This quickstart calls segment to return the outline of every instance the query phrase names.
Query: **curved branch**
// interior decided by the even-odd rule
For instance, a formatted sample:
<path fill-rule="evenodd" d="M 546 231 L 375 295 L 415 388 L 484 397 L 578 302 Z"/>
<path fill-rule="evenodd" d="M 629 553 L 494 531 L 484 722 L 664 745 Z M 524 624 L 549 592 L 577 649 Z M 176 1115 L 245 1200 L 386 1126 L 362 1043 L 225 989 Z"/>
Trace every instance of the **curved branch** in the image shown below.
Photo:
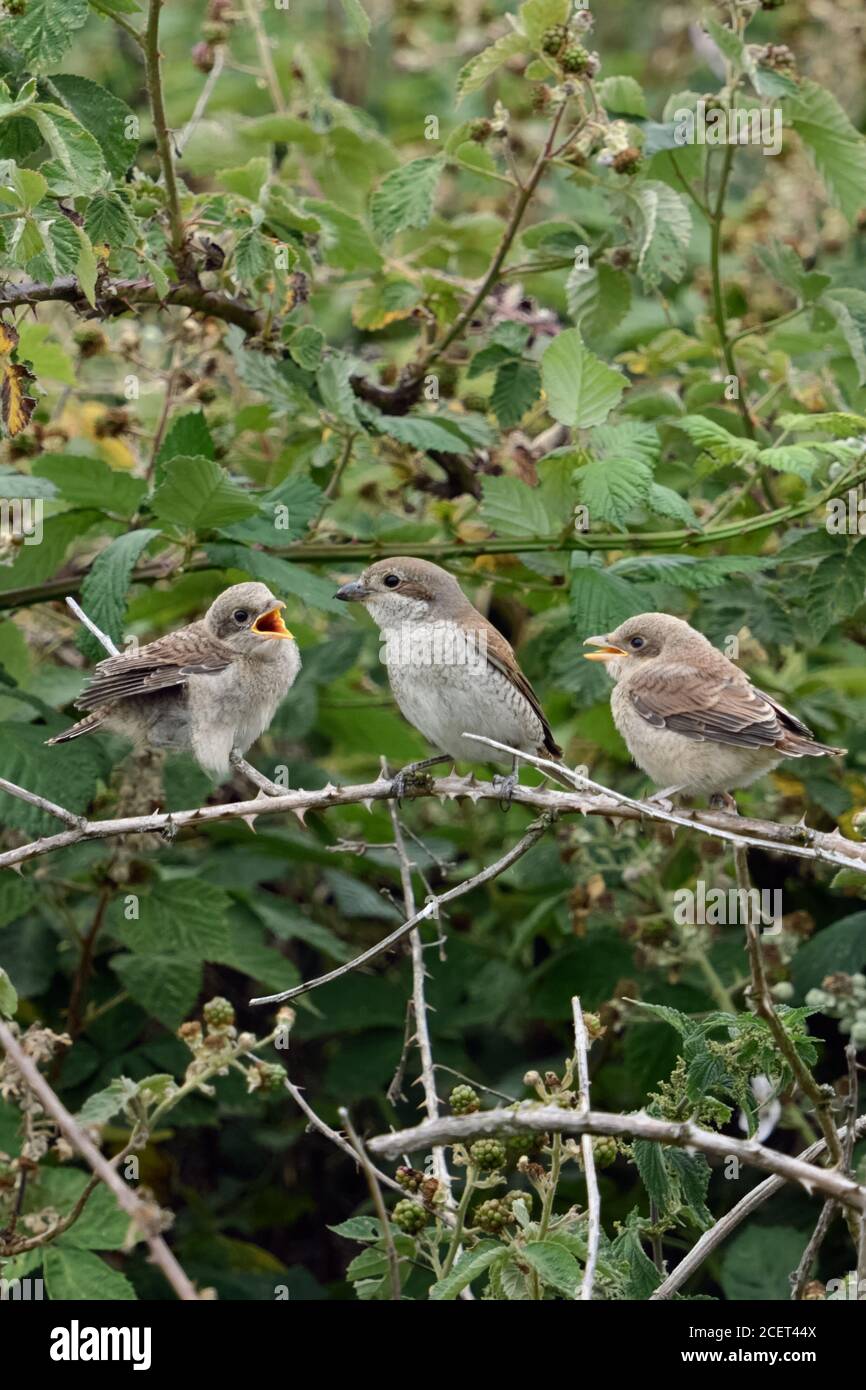
<path fill-rule="evenodd" d="M 675 825 L 735 844 L 780 851 L 798 857 L 866 873 L 866 845 L 846 839 L 837 830 L 829 834 L 811 829 L 803 823 L 792 825 L 754 819 L 712 810 L 669 812 L 657 804 L 627 798 L 599 784 L 586 782 L 598 792 L 563 791 L 545 787 L 516 786 L 512 800 L 540 814 L 599 816 L 612 820 L 653 821 Z M 373 802 L 394 799 L 393 782 L 380 776 L 375 782 L 345 787 L 328 786 L 316 791 L 290 791 L 280 796 L 260 794 L 256 799 L 141 816 L 90 821 L 0 853 L 0 868 L 9 868 L 84 840 L 107 839 L 132 834 L 149 833 L 171 838 L 180 830 L 226 820 L 244 819 L 251 823 L 260 815 L 293 814 L 303 823 L 306 814 L 359 803 L 371 808 Z M 462 777 L 455 774 L 406 786 L 404 799 L 442 798 L 501 801 L 501 790 L 489 782 L 478 782 L 472 774 Z M 7 782 L 2 790 L 29 800 L 32 794 Z"/>
<path fill-rule="evenodd" d="M 668 1299 L 679 1290 L 729 1234 L 766 1201 L 784 1188 L 786 1179 L 780 1176 L 774 1176 L 765 1180 L 748 1193 L 702 1236 L 675 1268 L 650 1296 L 653 1301 Z M 810 1163 L 826 1152 L 826 1145 L 822 1138 L 797 1155 L 801 1162 Z M 854 1132 L 857 1139 L 866 1136 L 866 1115 L 856 1121 Z M 839 1140 L 844 1140 L 849 1132 L 847 1127 L 839 1131 Z"/>
<path fill-rule="evenodd" d="M 251 337 L 263 332 L 264 316 L 243 300 L 215 290 L 208 290 L 193 284 L 175 284 L 170 286 L 166 297 L 161 297 L 152 280 L 146 277 L 134 279 L 105 279 L 97 285 L 95 308 L 89 304 L 76 276 L 65 276 L 51 282 L 24 281 L 20 283 L 8 282 L 0 288 L 0 308 L 30 306 L 48 302 L 67 302 L 86 316 L 114 317 L 128 312 L 137 305 L 150 306 L 174 305 L 181 306 L 241 327 Z"/>
<path fill-rule="evenodd" d="M 775 1174 L 783 1180 L 801 1185 L 811 1194 L 822 1193 L 859 1212 L 866 1212 L 866 1187 L 836 1170 L 816 1167 L 801 1159 L 788 1156 L 751 1140 L 744 1140 L 709 1131 L 693 1123 L 662 1120 L 640 1111 L 629 1114 L 588 1111 L 569 1111 L 529 1102 L 517 1110 L 501 1108 L 460 1116 L 450 1115 L 406 1129 L 377 1136 L 366 1142 L 370 1152 L 384 1159 L 393 1159 L 402 1154 L 425 1150 L 434 1144 L 467 1144 L 480 1136 L 516 1136 L 529 1130 L 535 1133 L 554 1132 L 575 1137 L 596 1134 L 638 1138 L 679 1148 L 691 1147 L 718 1159 L 737 1158 L 743 1163 Z"/>

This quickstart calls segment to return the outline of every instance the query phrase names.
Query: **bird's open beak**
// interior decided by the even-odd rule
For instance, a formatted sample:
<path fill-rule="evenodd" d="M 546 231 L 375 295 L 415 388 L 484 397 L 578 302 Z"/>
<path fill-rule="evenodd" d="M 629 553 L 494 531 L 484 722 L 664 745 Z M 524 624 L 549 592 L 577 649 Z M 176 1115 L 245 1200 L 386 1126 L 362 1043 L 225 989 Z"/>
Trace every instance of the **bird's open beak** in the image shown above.
<path fill-rule="evenodd" d="M 354 601 L 363 601 L 370 593 L 369 589 L 359 581 L 353 581 L 342 586 L 338 589 L 334 596 L 338 600 L 349 602 Z"/>
<path fill-rule="evenodd" d="M 274 607 L 258 617 L 251 628 L 254 633 L 270 638 L 291 639 L 293 635 L 284 624 L 280 611 L 286 605 L 280 600 Z"/>
<path fill-rule="evenodd" d="M 623 649 L 611 644 L 606 636 L 595 636 L 584 639 L 584 645 L 591 645 L 599 647 L 600 651 L 584 653 L 584 658 L 588 660 L 606 662 L 615 658 L 629 655 Z"/>

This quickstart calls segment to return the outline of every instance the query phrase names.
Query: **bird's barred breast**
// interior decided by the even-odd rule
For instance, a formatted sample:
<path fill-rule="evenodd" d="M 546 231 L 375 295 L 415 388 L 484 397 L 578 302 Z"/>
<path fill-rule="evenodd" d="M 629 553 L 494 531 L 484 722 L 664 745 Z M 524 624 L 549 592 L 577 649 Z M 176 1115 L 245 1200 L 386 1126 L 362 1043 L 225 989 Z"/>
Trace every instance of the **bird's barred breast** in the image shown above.
<path fill-rule="evenodd" d="M 485 659 L 468 656 L 452 663 L 435 659 L 436 653 L 423 643 L 413 651 L 386 651 L 386 662 L 393 694 L 400 710 L 434 747 L 461 761 L 494 761 L 492 751 L 461 736 L 465 733 L 476 732 L 527 752 L 536 752 L 543 743 L 543 731 L 540 721 L 526 699 L 507 677 L 488 664 Z"/>

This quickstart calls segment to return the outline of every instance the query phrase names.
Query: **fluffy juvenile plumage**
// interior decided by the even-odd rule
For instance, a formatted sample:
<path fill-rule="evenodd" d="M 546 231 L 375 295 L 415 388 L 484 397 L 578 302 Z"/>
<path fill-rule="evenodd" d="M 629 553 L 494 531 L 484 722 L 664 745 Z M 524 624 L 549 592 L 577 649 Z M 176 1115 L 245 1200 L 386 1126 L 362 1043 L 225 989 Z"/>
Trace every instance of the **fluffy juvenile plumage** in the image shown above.
<path fill-rule="evenodd" d="M 103 727 L 130 737 L 137 744 L 165 750 L 190 752 L 207 772 L 217 777 L 226 776 L 233 748 L 243 754 L 269 724 L 300 670 L 299 651 L 279 612 L 284 606 L 264 584 L 252 582 L 232 586 L 217 598 L 202 619 L 131 652 L 109 657 L 97 665 L 93 679 L 75 704 L 90 713 L 48 743 L 59 744 Z"/>
<path fill-rule="evenodd" d="M 463 737 L 464 732 L 482 734 L 526 752 L 550 758 L 561 757 L 545 715 L 508 642 L 470 603 L 451 574 L 433 563 L 410 557 L 398 557 L 373 563 L 355 582 L 342 586 L 336 597 L 364 604 L 384 638 L 383 655 L 394 696 L 404 716 L 438 749 L 459 761 L 498 761 L 494 752 Z"/>
<path fill-rule="evenodd" d="M 587 654 L 588 659 L 604 661 L 616 684 L 611 699 L 613 718 L 634 759 L 659 787 L 695 795 L 718 795 L 745 786 L 773 769 L 783 758 L 843 754 L 846 750 L 820 744 L 809 729 L 772 697 L 754 687 L 747 676 L 688 623 L 669 615 L 649 612 L 629 619 L 609 635 L 585 639 L 601 650 Z"/>

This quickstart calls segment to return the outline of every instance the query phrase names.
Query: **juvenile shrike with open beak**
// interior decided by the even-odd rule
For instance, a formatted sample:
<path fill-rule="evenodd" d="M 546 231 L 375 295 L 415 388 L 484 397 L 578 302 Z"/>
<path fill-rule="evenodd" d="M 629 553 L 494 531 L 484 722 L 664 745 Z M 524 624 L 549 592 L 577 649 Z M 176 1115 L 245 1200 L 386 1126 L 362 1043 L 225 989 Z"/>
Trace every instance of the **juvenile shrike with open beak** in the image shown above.
<path fill-rule="evenodd" d="M 588 660 L 603 661 L 616 684 L 610 700 L 614 721 L 636 763 L 662 790 L 656 794 L 657 800 L 681 792 L 687 795 L 709 795 L 714 801 L 736 809 L 729 791 L 746 786 L 775 768 L 784 758 L 844 754 L 847 750 L 820 744 L 810 730 L 772 697 L 754 687 L 747 676 L 688 623 L 667 614 L 649 613 L 630 618 L 608 635 L 584 639 L 601 650 L 585 654 Z"/>
<path fill-rule="evenodd" d="M 233 753 L 242 755 L 265 730 L 297 676 L 301 664 L 297 644 L 283 622 L 280 610 L 285 607 L 263 583 L 249 582 L 230 587 L 215 600 L 203 618 L 131 652 L 109 657 L 98 664 L 92 681 L 75 703 L 89 714 L 47 742 L 56 745 L 102 728 L 130 737 L 136 745 L 165 750 L 190 752 L 205 771 L 218 779 L 227 775 Z"/>
<path fill-rule="evenodd" d="M 463 735 L 480 733 L 521 751 L 556 760 L 562 756 L 543 711 L 508 642 L 468 600 L 452 575 L 432 562 L 410 557 L 398 557 L 373 563 L 359 578 L 336 591 L 338 600 L 362 602 L 385 638 L 383 655 L 394 697 L 402 713 L 442 754 L 459 761 L 503 763 L 508 759 Z M 404 779 L 419 768 L 444 760 L 442 756 L 411 765 L 398 775 L 398 790 L 403 791 Z M 507 799 L 516 783 L 516 758 L 510 776 L 499 780 Z"/>

